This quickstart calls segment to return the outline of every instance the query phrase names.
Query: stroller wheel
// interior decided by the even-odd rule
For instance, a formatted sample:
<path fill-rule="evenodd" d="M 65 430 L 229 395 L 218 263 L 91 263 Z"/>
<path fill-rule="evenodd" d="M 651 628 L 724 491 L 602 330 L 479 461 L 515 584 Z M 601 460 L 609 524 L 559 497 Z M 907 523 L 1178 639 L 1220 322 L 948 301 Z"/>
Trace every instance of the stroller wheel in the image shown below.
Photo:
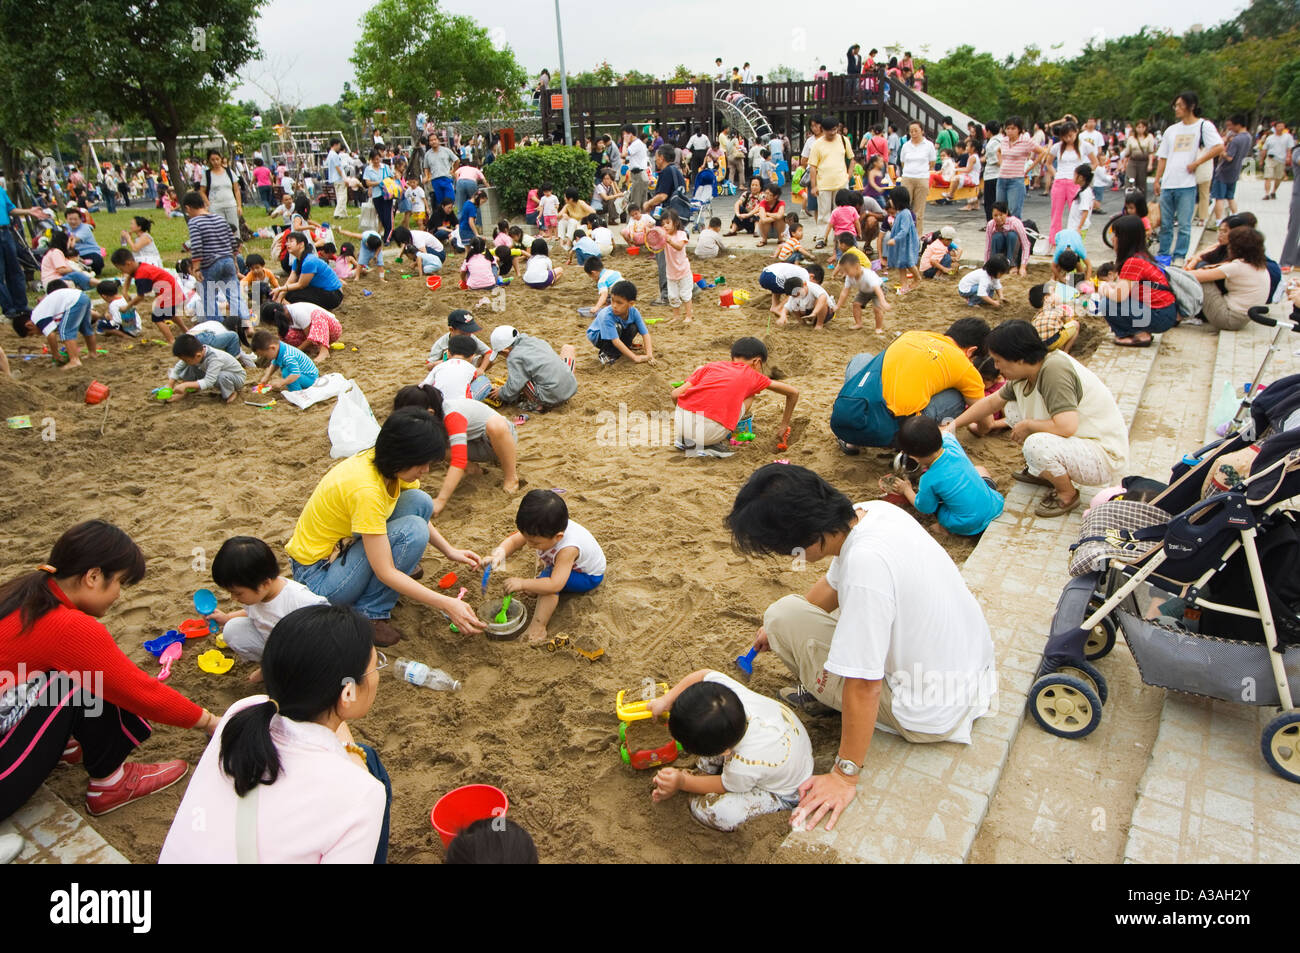
<path fill-rule="evenodd" d="M 1073 676 L 1085 682 L 1092 688 L 1100 703 L 1104 706 L 1108 698 L 1108 687 L 1104 677 L 1097 668 L 1086 661 L 1081 661 L 1075 664 L 1058 667 L 1057 672 Z"/>
<path fill-rule="evenodd" d="M 1278 715 L 1263 729 L 1261 745 L 1263 757 L 1272 769 L 1285 780 L 1300 784 L 1300 710 L 1292 710 Z"/>
<path fill-rule="evenodd" d="M 1087 682 L 1073 675 L 1056 672 L 1039 678 L 1034 684 L 1029 695 L 1031 713 L 1043 729 L 1059 737 L 1074 739 L 1082 738 L 1093 731 L 1101 720 L 1102 706 L 1093 689 Z"/>
<path fill-rule="evenodd" d="M 1114 621 L 1108 617 L 1104 617 L 1090 632 L 1083 648 L 1085 658 L 1089 661 L 1094 661 L 1106 656 L 1114 647 L 1116 640 L 1116 627 Z M 1089 615 L 1097 608 L 1099 604 L 1090 604 L 1088 609 Z"/>

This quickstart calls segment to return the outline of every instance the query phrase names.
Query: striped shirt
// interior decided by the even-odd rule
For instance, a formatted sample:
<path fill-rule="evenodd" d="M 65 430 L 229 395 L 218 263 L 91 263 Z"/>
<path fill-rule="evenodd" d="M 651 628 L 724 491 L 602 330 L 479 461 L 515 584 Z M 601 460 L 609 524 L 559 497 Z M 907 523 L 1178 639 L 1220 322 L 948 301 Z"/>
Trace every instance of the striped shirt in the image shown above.
<path fill-rule="evenodd" d="M 995 220 L 990 219 L 986 226 L 986 248 L 984 258 L 985 262 L 990 258 L 994 233 L 1013 231 L 1019 236 L 1021 244 L 1021 253 L 1020 260 L 1021 264 L 1027 264 L 1031 251 L 1031 245 L 1021 220 L 1015 216 L 1007 215 L 1003 228 L 999 229 Z"/>
<path fill-rule="evenodd" d="M 804 250 L 799 240 L 792 237 L 779 245 L 776 255 L 776 260 L 782 262 L 788 261 L 792 255 L 796 252 L 806 256 L 807 254 Z"/>
<path fill-rule="evenodd" d="M 1001 164 L 999 177 L 1003 179 L 1010 179 L 1023 178 L 1026 172 L 1026 165 L 1036 149 L 1036 143 L 1028 136 L 1023 134 L 1016 143 L 1004 142 L 1001 148 Z"/>
<path fill-rule="evenodd" d="M 234 256 L 234 240 L 231 228 L 224 218 L 208 213 L 192 216 L 187 221 L 191 257 L 199 260 L 203 268 L 209 267 L 221 259 Z"/>

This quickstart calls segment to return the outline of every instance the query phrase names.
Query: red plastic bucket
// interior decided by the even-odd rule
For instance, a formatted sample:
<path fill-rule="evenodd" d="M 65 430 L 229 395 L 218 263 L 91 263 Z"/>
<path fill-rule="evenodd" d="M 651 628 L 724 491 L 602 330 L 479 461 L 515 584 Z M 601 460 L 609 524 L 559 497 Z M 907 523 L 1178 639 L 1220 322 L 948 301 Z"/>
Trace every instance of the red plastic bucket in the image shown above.
<path fill-rule="evenodd" d="M 431 823 L 446 848 L 461 830 L 478 820 L 504 816 L 508 808 L 508 799 L 504 792 L 494 786 L 483 784 L 472 784 L 455 789 L 442 796 L 434 805 L 430 814 Z"/>
<path fill-rule="evenodd" d="M 725 307 L 731 307 L 734 303 L 734 298 L 732 290 L 728 289 L 720 295 L 720 306 Z"/>
<path fill-rule="evenodd" d="M 435 274 L 436 275 L 431 275 L 426 278 L 426 285 L 429 290 L 438 290 L 441 286 L 442 280 L 440 276 Z"/>
<path fill-rule="evenodd" d="M 92 381 L 85 394 L 85 402 L 92 405 L 100 403 L 109 396 L 110 390 L 108 386 L 97 381 Z"/>
<path fill-rule="evenodd" d="M 459 288 L 462 290 L 468 290 L 468 285 L 466 279 L 461 278 L 459 282 Z"/>
<path fill-rule="evenodd" d="M 640 247 L 635 245 L 629 245 L 626 249 L 626 254 L 629 255 L 635 256 L 640 254 Z"/>
<path fill-rule="evenodd" d="M 694 273 L 692 277 L 693 282 L 696 283 L 700 282 L 703 278 L 702 274 Z"/>

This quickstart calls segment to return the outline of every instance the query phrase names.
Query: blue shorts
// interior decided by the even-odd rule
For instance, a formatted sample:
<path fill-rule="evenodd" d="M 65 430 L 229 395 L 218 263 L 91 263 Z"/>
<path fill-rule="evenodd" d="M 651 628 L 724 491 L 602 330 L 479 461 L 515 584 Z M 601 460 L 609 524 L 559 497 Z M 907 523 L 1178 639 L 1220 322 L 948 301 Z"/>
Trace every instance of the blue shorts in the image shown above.
<path fill-rule="evenodd" d="M 785 294 L 784 286 L 774 273 L 766 270 L 760 273 L 759 282 L 761 288 L 772 293 L 781 295 Z"/>
<path fill-rule="evenodd" d="M 361 267 L 368 267 L 373 263 L 378 267 L 384 267 L 383 254 L 382 246 L 379 251 L 371 251 L 362 241 L 358 249 L 358 262 Z"/>
<path fill-rule="evenodd" d="M 592 575 L 571 570 L 565 585 L 561 591 L 571 593 L 585 593 L 593 590 L 603 582 L 603 575 Z M 546 567 L 539 574 L 538 578 L 550 578 L 553 567 Z"/>
<path fill-rule="evenodd" d="M 1226 183 L 1216 179 L 1212 179 L 1210 186 L 1210 199 L 1215 200 L 1235 200 L 1235 194 L 1237 186 L 1237 182 Z"/>

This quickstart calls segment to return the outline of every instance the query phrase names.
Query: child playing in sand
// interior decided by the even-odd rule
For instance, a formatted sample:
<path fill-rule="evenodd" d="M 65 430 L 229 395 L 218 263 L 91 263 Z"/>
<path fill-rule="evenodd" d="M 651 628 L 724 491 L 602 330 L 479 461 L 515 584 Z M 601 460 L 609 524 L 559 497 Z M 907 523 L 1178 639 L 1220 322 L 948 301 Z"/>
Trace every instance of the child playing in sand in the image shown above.
<path fill-rule="evenodd" d="M 898 294 L 906 294 L 920 284 L 920 272 L 917 266 L 919 255 L 919 238 L 914 217 L 910 207 L 910 196 L 908 190 L 900 184 L 889 191 L 889 201 L 895 213 L 889 239 L 885 243 L 885 258 L 890 269 L 898 269 L 901 273 Z"/>
<path fill-rule="evenodd" d="M 635 363 L 654 363 L 653 346 L 650 334 L 639 311 L 634 306 L 637 296 L 637 288 L 631 281 L 623 280 L 616 283 L 610 290 L 610 304 L 600 310 L 586 332 L 587 339 L 598 349 L 600 362 L 604 366 L 612 365 L 622 356 L 628 357 Z M 640 355 L 633 353 L 632 346 L 639 333 L 646 353 Z"/>
<path fill-rule="evenodd" d="M 447 399 L 464 398 L 478 400 L 492 392 L 491 384 L 487 377 L 483 376 L 472 361 L 476 354 L 477 339 L 470 335 L 451 335 L 447 347 L 447 358 L 434 366 L 421 383 L 435 387 Z"/>
<path fill-rule="evenodd" d="M 581 199 L 578 189 L 571 187 L 565 189 L 563 208 L 559 211 L 556 229 L 558 237 L 563 247 L 569 248 L 574 238 L 574 233 L 582 223 L 595 215 L 595 210 L 585 201 Z"/>
<path fill-rule="evenodd" d="M 235 655 L 246 661 L 260 662 L 266 642 L 277 622 L 292 611 L 308 606 L 329 604 L 327 599 L 314 593 L 301 583 L 283 576 L 274 553 L 268 544 L 257 537 L 238 536 L 225 540 L 211 563 L 213 581 L 244 607 L 232 612 L 216 611 L 205 617 L 223 626 L 221 636 Z M 248 677 L 248 682 L 262 681 L 260 665 Z"/>
<path fill-rule="evenodd" d="M 275 275 L 267 268 L 264 257 L 257 253 L 250 253 L 246 259 L 247 270 L 241 281 L 246 299 L 250 301 L 253 309 L 260 311 L 263 303 L 271 300 L 271 292 L 279 286 L 279 282 Z"/>
<path fill-rule="evenodd" d="M 693 303 L 694 279 L 686 248 L 689 236 L 677 212 L 671 209 L 663 213 L 661 223 L 667 240 L 664 248 L 668 303 L 673 310 L 673 320 L 684 312 L 684 325 L 693 322 Z"/>
<path fill-rule="evenodd" d="M 824 277 L 824 270 L 821 265 L 814 263 L 807 265 L 809 279 L 800 291 L 788 297 L 776 322 L 780 326 L 786 324 L 789 316 L 797 317 L 802 323 L 813 325 L 815 331 L 821 329 L 834 317 L 835 303 L 823 287 Z"/>
<path fill-rule="evenodd" d="M 709 220 L 708 227 L 700 233 L 694 250 L 695 256 L 699 259 L 715 259 L 726 253 L 727 249 L 721 232 L 722 222 L 720 218 L 714 217 Z"/>
<path fill-rule="evenodd" d="M 608 256 L 613 254 L 614 248 L 614 236 L 605 219 L 598 216 L 593 221 L 593 225 L 590 236 L 601 256 Z"/>
<path fill-rule="evenodd" d="M 549 256 L 549 248 L 546 241 L 540 237 L 533 240 L 530 247 L 528 260 L 522 278 L 523 282 L 531 288 L 544 289 L 558 283 L 563 273 L 563 268 L 554 267 Z"/>
<path fill-rule="evenodd" d="M 873 265 L 869 256 L 863 249 L 858 247 L 853 233 L 840 233 L 836 235 L 835 246 L 836 257 L 832 275 L 838 275 L 842 273 L 846 257 L 857 259 L 866 268 L 870 269 Z"/>
<path fill-rule="evenodd" d="M 585 273 L 596 282 L 598 294 L 592 313 L 597 312 L 609 302 L 611 289 L 617 283 L 623 280 L 623 275 L 619 271 L 605 267 L 602 257 L 588 258 L 582 267 Z"/>
<path fill-rule="evenodd" d="M 358 233 L 349 231 L 337 226 L 334 230 L 344 236 L 359 240 L 357 263 L 358 267 L 354 281 L 368 274 L 372 264 L 376 268 L 380 281 L 386 281 L 386 276 L 383 255 L 383 239 L 378 231 L 368 230 Z"/>
<path fill-rule="evenodd" d="M 645 214 L 640 206 L 631 206 L 628 211 L 629 220 L 620 232 L 621 236 L 629 247 L 639 247 L 645 244 L 646 234 L 655 223 L 651 217 Z"/>
<path fill-rule="evenodd" d="M 25 337 L 34 331 L 45 337 L 50 355 L 56 364 L 60 362 L 60 349 L 66 347 L 68 358 L 64 368 L 82 367 L 77 339 L 80 334 L 84 339 L 89 357 L 95 356 L 97 345 L 95 331 L 91 318 L 91 303 L 89 297 L 78 288 L 68 286 L 58 279 L 49 283 L 50 292 L 29 312 L 19 311 L 11 315 L 13 327 L 20 337 Z"/>
<path fill-rule="evenodd" d="M 160 267 L 136 260 L 131 251 L 122 246 L 112 253 L 111 262 L 121 274 L 134 282 L 135 294 L 125 306 L 134 311 L 151 292 L 154 296 L 151 308 L 151 318 L 163 338 L 171 344 L 175 339 L 167 323 L 175 323 L 184 333 L 187 329 L 183 314 L 186 297 L 179 276 Z"/>
<path fill-rule="evenodd" d="M 1001 278 L 1009 272 L 1010 266 L 1006 256 L 999 254 L 995 254 L 987 260 L 982 268 L 973 270 L 962 277 L 957 286 L 958 293 L 964 297 L 969 305 L 981 304 L 992 307 L 1002 307 L 1001 288 Z"/>
<path fill-rule="evenodd" d="M 934 240 L 927 245 L 920 258 L 918 266 L 923 278 L 935 278 L 938 273 L 949 275 L 956 273 L 957 267 L 953 257 L 957 250 L 956 231 L 952 226 L 943 226 Z"/>
<path fill-rule="evenodd" d="M 791 264 L 797 264 L 813 260 L 801 244 L 804 228 L 797 220 L 789 226 L 788 237 L 779 244 L 773 257 L 776 261 Z"/>
<path fill-rule="evenodd" d="M 432 368 L 450 357 L 450 342 L 453 337 L 464 336 L 473 341 L 477 369 L 485 374 L 495 359 L 495 355 L 492 349 L 474 335 L 482 330 L 470 311 L 463 309 L 452 310 L 447 320 L 448 332 L 436 340 L 432 346 L 426 362 L 427 367 Z"/>
<path fill-rule="evenodd" d="M 572 261 L 575 256 L 580 267 L 592 258 L 601 257 L 602 251 L 600 247 L 592 237 L 588 236 L 585 230 L 581 228 L 574 232 L 573 242 L 566 264 Z"/>
<path fill-rule="evenodd" d="M 724 457 L 732 454 L 726 440 L 743 419 L 752 420 L 751 406 L 756 395 L 767 389 L 785 396 L 785 409 L 776 433 L 783 436 L 788 432 L 799 391 L 791 385 L 770 379 L 761 372 L 769 354 L 766 345 L 755 337 L 743 337 L 732 343 L 729 361 L 716 361 L 698 368 L 687 380 L 673 390 L 672 395 L 676 402 L 674 421 L 675 446 L 691 455 Z"/>
<path fill-rule="evenodd" d="M 491 396 L 503 403 L 517 403 L 524 412 L 544 412 L 569 400 L 576 392 L 578 384 L 573 371 L 577 351 L 571 343 L 563 345 L 558 355 L 546 341 L 520 332 L 507 324 L 493 330 L 491 337 L 493 351 L 506 359 L 508 374 L 505 384 L 492 388 Z"/>
<path fill-rule="evenodd" d="M 258 385 L 259 389 L 275 391 L 286 390 L 295 391 L 304 389 L 314 385 L 319 375 L 318 367 L 307 354 L 287 342 L 280 340 L 276 334 L 266 329 L 260 329 L 252 335 L 251 346 L 254 353 L 260 358 L 270 362 Z M 277 369 L 280 373 L 280 379 L 271 381 Z"/>
<path fill-rule="evenodd" d="M 476 236 L 468 244 L 465 259 L 460 268 L 462 279 L 469 290 L 481 291 L 495 288 L 498 282 L 498 272 L 495 257 L 488 254 L 484 239 Z"/>
<path fill-rule="evenodd" d="M 841 257 L 839 270 L 843 278 L 843 286 L 834 310 L 841 310 L 849 296 L 853 297 L 853 330 L 862 329 L 864 325 L 862 319 L 862 308 L 870 304 L 873 309 L 875 334 L 883 336 L 885 312 L 892 308 L 886 297 L 882 280 L 864 261 L 865 256 L 846 253 Z"/>
<path fill-rule="evenodd" d="M 317 362 L 325 360 L 328 356 L 332 345 L 340 339 L 342 332 L 341 324 L 333 313 L 311 302 L 301 301 L 286 304 L 279 302 L 269 302 L 262 307 L 260 314 L 261 324 L 265 327 L 273 327 L 281 339 L 297 348 Z"/>
<path fill-rule="evenodd" d="M 539 188 L 539 193 L 537 201 L 538 211 L 538 223 L 541 227 L 540 234 L 544 237 L 549 238 L 556 237 L 559 219 L 560 205 L 559 198 L 553 194 L 553 186 L 549 183 L 543 183 Z"/>
<path fill-rule="evenodd" d="M 121 293 L 121 283 L 113 278 L 98 282 L 96 290 L 101 299 L 100 305 L 96 306 L 96 331 L 107 336 L 121 337 L 132 339 L 138 336 L 141 330 L 138 315 L 134 310 L 126 307 L 127 302 Z"/>
<path fill-rule="evenodd" d="M 973 536 L 980 534 L 1003 510 L 1004 501 L 987 470 L 971 463 L 956 436 L 942 430 L 934 419 L 918 414 L 901 421 L 896 441 L 901 451 L 918 462 L 924 468 L 916 490 L 909 481 L 897 475 L 884 476 L 879 483 L 883 491 L 901 493 L 921 513 L 937 515 L 940 528 L 954 535 Z"/>
<path fill-rule="evenodd" d="M 517 531 L 501 542 L 487 558 L 494 569 L 500 569 L 508 557 L 527 546 L 537 551 L 542 566 L 535 580 L 511 576 L 504 581 L 507 593 L 530 593 L 538 595 L 531 622 L 525 633 L 529 642 L 536 643 L 546 640 L 549 620 L 558 606 L 560 593 L 585 593 L 594 590 L 603 580 L 606 567 L 605 555 L 592 534 L 570 518 L 566 503 L 560 495 L 551 490 L 533 489 L 524 495 L 516 515 Z"/>
<path fill-rule="evenodd" d="M 772 298 L 769 310 L 779 317 L 782 313 L 782 303 L 785 297 L 801 293 L 809 278 L 808 271 L 799 265 L 778 263 L 764 267 L 759 277 L 759 284 L 762 289 L 770 292 Z"/>
<path fill-rule="evenodd" d="M 655 718 L 668 714 L 668 730 L 684 751 L 698 756 L 694 772 L 667 766 L 657 771 L 651 800 L 659 804 L 680 792 L 688 793 L 690 814 L 704 826 L 724 832 L 735 831 L 746 821 L 763 815 L 792 809 L 799 803 L 801 786 L 813 775 L 814 763 L 810 739 L 800 719 L 782 702 L 762 696 L 716 670 L 699 670 L 685 677 L 665 695 L 651 701 L 649 707 Z"/>
<path fill-rule="evenodd" d="M 140 216 L 133 216 L 127 230 L 122 230 L 120 244 L 128 248 L 138 261 L 162 267 L 163 263 L 160 253 L 151 234 L 152 223 L 150 219 Z"/>
<path fill-rule="evenodd" d="M 1076 317 L 1077 292 L 1072 286 L 1053 283 L 1036 285 L 1029 289 L 1028 300 L 1037 313 L 1031 321 L 1049 352 L 1055 350 L 1062 350 L 1069 353 L 1079 333 L 1080 324 Z"/>
<path fill-rule="evenodd" d="M 185 333 L 175 340 L 172 350 L 178 361 L 162 385 L 172 390 L 170 401 L 180 400 L 185 391 L 216 392 L 228 403 L 234 403 L 246 382 L 245 369 L 237 359 L 225 352 L 203 344 L 192 335 Z"/>

